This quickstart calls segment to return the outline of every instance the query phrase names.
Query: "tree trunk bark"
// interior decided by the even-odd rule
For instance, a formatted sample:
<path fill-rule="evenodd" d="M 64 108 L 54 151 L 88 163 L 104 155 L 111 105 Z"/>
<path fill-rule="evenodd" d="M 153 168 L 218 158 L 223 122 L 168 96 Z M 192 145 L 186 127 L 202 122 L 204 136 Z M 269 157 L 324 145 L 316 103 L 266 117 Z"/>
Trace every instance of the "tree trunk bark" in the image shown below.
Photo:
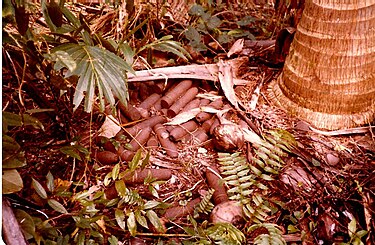
<path fill-rule="evenodd" d="M 307 0 L 304 12 L 298 27 L 281 75 L 269 86 L 269 99 L 276 105 L 282 107 L 292 114 L 311 123 L 314 127 L 331 130 L 348 128 L 371 122 L 375 116 L 375 0 Z"/>

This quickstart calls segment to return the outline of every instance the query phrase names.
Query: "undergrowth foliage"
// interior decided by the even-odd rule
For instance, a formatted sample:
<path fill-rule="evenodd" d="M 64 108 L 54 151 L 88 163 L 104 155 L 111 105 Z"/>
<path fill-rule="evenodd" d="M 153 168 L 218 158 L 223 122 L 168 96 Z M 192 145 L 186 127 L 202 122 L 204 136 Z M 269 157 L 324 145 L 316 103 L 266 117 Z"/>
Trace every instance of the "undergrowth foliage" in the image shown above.
<path fill-rule="evenodd" d="M 295 144 L 295 140 L 291 134 L 283 130 L 274 130 L 265 135 L 263 140 L 257 142 L 257 144 L 253 144 L 254 148 L 254 155 L 249 163 L 243 153 L 237 152 L 232 154 L 228 153 L 218 153 L 218 161 L 220 165 L 220 169 L 226 183 L 229 188 L 228 193 L 229 199 L 238 201 L 241 205 L 245 216 L 249 224 L 255 224 L 248 229 L 248 232 L 264 227 L 268 229 L 268 234 L 261 234 L 254 240 L 255 244 L 285 244 L 284 240 L 281 236 L 276 224 L 270 224 L 266 223 L 268 217 L 274 207 L 271 200 L 267 197 L 267 190 L 269 189 L 267 182 L 274 180 L 274 177 L 279 173 L 283 166 L 283 161 L 281 157 L 285 156 Z M 278 243 L 280 240 L 284 243 Z"/>
<path fill-rule="evenodd" d="M 150 230 L 152 226 L 154 230 L 161 233 L 165 232 L 164 227 L 156 211 L 168 207 L 165 203 L 152 200 L 147 200 L 140 195 L 137 189 L 125 186 L 124 176 L 132 176 L 135 170 L 140 168 L 148 164 L 148 155 L 142 159 L 141 156 L 141 151 L 138 151 L 126 170 L 122 171 L 123 166 L 120 164 L 115 165 L 105 178 L 105 182 L 94 185 L 86 190 L 79 191 L 75 193 L 68 191 L 71 187 L 79 188 L 82 183 L 71 183 L 66 181 L 56 180 L 51 173 L 48 173 L 44 182 L 32 179 L 32 186 L 39 198 L 55 211 L 61 214 L 60 218 L 65 217 L 71 217 L 74 223 L 68 221 L 69 227 L 60 227 L 50 220 L 44 220 L 30 216 L 27 212 L 17 211 L 18 218 L 25 220 L 21 227 L 27 232 L 27 239 L 33 238 L 39 244 L 56 244 L 60 245 L 67 244 L 103 244 L 107 238 L 110 244 L 117 244 L 118 237 L 114 235 L 106 238 L 107 232 L 113 230 L 120 229 L 134 237 L 142 229 Z M 111 199 L 107 198 L 105 192 L 107 187 L 114 183 L 118 196 L 117 198 Z M 74 212 L 67 208 L 69 206 L 79 206 Z"/>
<path fill-rule="evenodd" d="M 204 196 L 198 205 L 195 207 L 194 212 L 194 218 L 198 218 L 200 213 L 207 214 L 211 213 L 214 207 L 214 204 L 210 201 L 215 190 L 210 188 L 206 195 L 204 195 Z"/>

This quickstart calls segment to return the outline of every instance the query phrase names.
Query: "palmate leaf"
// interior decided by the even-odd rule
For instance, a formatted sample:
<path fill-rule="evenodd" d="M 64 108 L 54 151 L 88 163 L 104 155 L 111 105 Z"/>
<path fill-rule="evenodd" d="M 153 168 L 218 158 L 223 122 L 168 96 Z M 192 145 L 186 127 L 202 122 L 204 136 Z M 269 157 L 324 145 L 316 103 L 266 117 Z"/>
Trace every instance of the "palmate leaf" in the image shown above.
<path fill-rule="evenodd" d="M 95 88 L 97 88 L 99 101 L 100 101 L 100 109 L 103 110 L 105 105 L 104 97 L 110 105 L 114 106 L 116 97 L 125 105 L 128 98 L 128 93 L 126 81 L 126 72 L 130 72 L 134 73 L 133 69 L 122 59 L 114 54 L 98 47 L 79 44 L 64 44 L 52 50 L 52 54 L 57 53 L 65 52 L 71 57 L 70 62 L 75 60 L 76 66 L 72 65 L 69 67 L 76 67 L 72 70 L 68 70 L 64 77 L 69 77 L 73 75 L 79 76 L 79 78 L 73 100 L 73 103 L 76 110 L 85 97 L 84 108 L 86 112 L 91 112 L 95 98 Z M 66 61 L 62 60 L 63 55 L 56 56 L 54 69 L 58 70 L 66 66 Z"/>

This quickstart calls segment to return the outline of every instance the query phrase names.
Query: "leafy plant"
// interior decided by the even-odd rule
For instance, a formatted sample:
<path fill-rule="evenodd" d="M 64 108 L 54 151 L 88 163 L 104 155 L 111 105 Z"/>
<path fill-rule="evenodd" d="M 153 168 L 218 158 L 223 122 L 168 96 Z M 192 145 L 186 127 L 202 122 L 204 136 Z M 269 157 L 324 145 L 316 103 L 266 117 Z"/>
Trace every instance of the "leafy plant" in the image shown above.
<path fill-rule="evenodd" d="M 214 204 L 209 200 L 211 199 L 213 194 L 215 191 L 214 189 L 210 189 L 202 199 L 196 206 L 194 210 L 194 218 L 198 218 L 200 213 L 208 214 L 213 210 L 214 206 Z"/>
<path fill-rule="evenodd" d="M 208 50 L 208 48 L 203 40 L 205 36 L 209 36 L 212 40 L 214 38 L 218 43 L 223 44 L 230 42 L 237 38 L 246 37 L 250 39 L 255 39 L 254 35 L 249 31 L 241 27 L 244 27 L 250 24 L 256 20 L 249 16 L 247 16 L 240 20 L 235 23 L 237 24 L 229 26 L 223 26 L 223 24 L 228 24 L 229 20 L 221 19 L 218 16 L 220 15 L 215 14 L 214 11 L 218 12 L 222 9 L 227 8 L 223 5 L 214 7 L 209 4 L 206 6 L 195 4 L 190 9 L 188 13 L 191 17 L 191 24 L 186 28 L 184 33 L 186 38 L 189 40 L 189 45 L 199 52 Z"/>
<path fill-rule="evenodd" d="M 218 223 L 208 226 L 208 221 L 203 221 L 200 225 L 192 216 L 188 216 L 189 221 L 193 228 L 189 227 L 183 227 L 186 233 L 192 237 L 182 243 L 184 244 L 208 244 L 206 245 L 215 244 L 224 244 L 222 245 L 231 244 L 235 245 L 240 244 L 245 244 L 246 238 L 244 234 L 238 229 L 233 225 L 229 223 Z"/>
<path fill-rule="evenodd" d="M 230 200 L 237 200 L 241 203 L 245 216 L 249 222 L 263 225 L 268 216 L 268 213 L 272 212 L 270 202 L 264 194 L 264 191 L 268 189 L 267 182 L 274 180 L 273 176 L 278 174 L 283 165 L 281 157 L 286 155 L 290 150 L 296 143 L 292 135 L 286 131 L 282 130 L 272 130 L 262 139 L 254 136 L 246 138 L 253 144 L 255 154 L 250 164 L 240 152 L 231 154 L 229 153 L 218 153 L 218 160 L 222 174 L 226 183 L 229 187 L 228 193 Z M 263 243 L 266 244 L 277 244 L 272 242 L 272 239 L 263 235 L 262 237 L 257 237 L 258 241 L 264 241 L 270 239 L 271 243 Z"/>
<path fill-rule="evenodd" d="M 282 237 L 282 233 L 280 229 L 274 224 L 266 223 L 262 223 L 264 224 L 255 224 L 251 226 L 248 228 L 248 232 L 253 232 L 258 230 L 264 232 L 264 229 L 268 233 L 264 233 L 257 236 L 254 240 L 254 244 L 259 245 L 286 245 L 285 239 Z"/>
<path fill-rule="evenodd" d="M 72 143 L 74 144 L 68 146 L 64 146 L 60 148 L 60 151 L 65 154 L 80 161 L 82 160 L 81 154 L 82 155 L 87 159 L 91 158 L 90 157 L 90 154 L 87 148 L 84 147 L 76 142 Z"/>
<path fill-rule="evenodd" d="M 212 226 L 208 227 L 206 231 L 209 238 L 216 244 L 228 245 L 235 244 L 244 244 L 244 243 L 246 239 L 243 233 L 230 223 L 217 223 Z"/>
<path fill-rule="evenodd" d="M 116 205 L 115 213 L 115 217 L 117 224 L 121 229 L 129 231 L 132 236 L 136 235 L 139 225 L 144 228 L 149 229 L 148 220 L 157 231 L 163 232 L 164 228 L 157 214 L 154 209 L 166 207 L 164 203 L 153 201 L 146 201 L 139 195 L 137 190 L 127 188 L 124 181 L 124 176 L 129 176 L 129 174 L 133 174 L 137 168 L 143 168 L 148 164 L 149 156 L 148 154 L 142 161 L 141 156 L 141 151 L 139 150 L 129 164 L 129 169 L 122 172 L 120 172 L 120 164 L 116 164 L 112 171 L 106 175 L 104 183 L 108 186 L 113 180 L 119 197 L 115 199 L 111 202 L 111 206 Z"/>
<path fill-rule="evenodd" d="M 2 140 L 3 151 L 2 158 L 2 168 L 3 166 L 2 175 L 2 194 L 8 194 L 20 191 L 23 187 L 23 182 L 21 177 L 17 170 L 19 168 L 26 166 L 26 159 L 22 150 L 21 152 L 21 146 L 17 143 L 15 139 L 5 134 L 9 132 L 9 127 L 14 127 L 33 126 L 34 128 L 44 130 L 44 126 L 40 121 L 33 117 L 27 114 L 22 114 L 20 115 L 4 111 L 2 113 L 2 125 L 3 129 Z"/>
<path fill-rule="evenodd" d="M 235 153 L 231 154 L 227 153 L 218 153 L 218 160 L 221 166 L 220 169 L 225 177 L 224 179 L 229 187 L 228 194 L 230 199 L 240 201 L 245 215 L 253 222 L 259 223 L 264 222 L 268 212 L 272 210 L 264 204 L 264 201 L 260 193 L 255 191 L 265 190 L 268 188 L 261 181 L 257 179 L 257 175 L 259 175 L 261 179 L 272 180 L 268 175 L 263 175 L 258 173 L 254 174 L 250 166 L 246 161 L 246 158 L 239 153 Z"/>
<path fill-rule="evenodd" d="M 128 94 L 126 82 L 126 72 L 133 72 L 132 68 L 123 60 L 121 58 L 110 52 L 101 48 L 82 44 L 65 44 L 53 49 L 50 58 L 56 62 L 53 69 L 58 70 L 64 68 L 68 68 L 68 72 L 65 74 L 65 78 L 75 75 L 79 76 L 79 78 L 74 95 L 73 104 L 75 105 L 75 109 L 79 106 L 84 97 L 85 97 L 84 107 L 87 112 L 91 112 L 94 103 L 95 89 L 97 86 L 99 94 L 98 97 L 101 110 L 104 110 L 105 104 L 104 97 L 111 106 L 115 105 L 115 96 L 120 99 L 121 102 L 126 105 L 128 97 Z"/>
<path fill-rule="evenodd" d="M 357 222 L 355 218 L 353 218 L 348 224 L 348 233 L 350 238 L 349 242 L 345 243 L 341 243 L 341 245 L 364 245 L 364 244 L 361 239 L 366 235 L 367 235 L 368 231 L 364 230 L 358 230 L 357 227 Z"/>
<path fill-rule="evenodd" d="M 48 196 L 47 192 L 40 182 L 33 178 L 32 181 L 32 186 L 40 198 L 44 199 L 51 208 L 58 212 L 63 214 L 67 214 L 68 212 L 62 204 L 56 200 Z M 54 186 L 55 185 L 47 185 L 49 189 L 50 192 L 54 192 L 55 191 Z M 47 177 L 52 179 L 47 180 L 50 182 L 53 182 L 53 175 L 48 175 Z"/>

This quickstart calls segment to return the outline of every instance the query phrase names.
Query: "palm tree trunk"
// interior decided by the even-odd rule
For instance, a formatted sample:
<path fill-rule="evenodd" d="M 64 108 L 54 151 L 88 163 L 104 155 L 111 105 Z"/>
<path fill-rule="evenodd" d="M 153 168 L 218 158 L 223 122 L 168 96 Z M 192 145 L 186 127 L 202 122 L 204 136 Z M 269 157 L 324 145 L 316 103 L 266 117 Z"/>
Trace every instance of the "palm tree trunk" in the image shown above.
<path fill-rule="evenodd" d="M 303 14 L 298 27 L 281 75 L 269 86 L 269 99 L 275 104 L 284 108 L 292 114 L 311 123 L 316 127 L 331 130 L 351 127 L 369 123 L 374 119 L 375 115 L 375 0 L 307 0 Z"/>

